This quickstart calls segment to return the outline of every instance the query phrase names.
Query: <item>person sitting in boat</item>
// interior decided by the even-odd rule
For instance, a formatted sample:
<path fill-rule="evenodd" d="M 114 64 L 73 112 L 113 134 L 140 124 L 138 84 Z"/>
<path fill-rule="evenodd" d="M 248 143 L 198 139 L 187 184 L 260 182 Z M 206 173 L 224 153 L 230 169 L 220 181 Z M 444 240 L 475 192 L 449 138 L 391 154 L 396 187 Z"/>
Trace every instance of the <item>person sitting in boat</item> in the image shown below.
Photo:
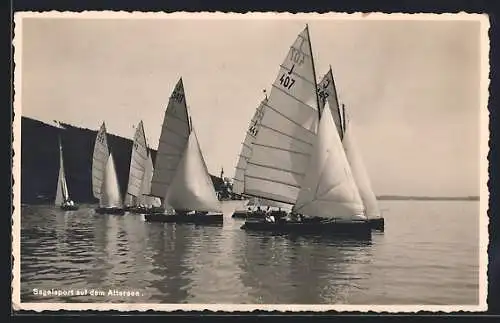
<path fill-rule="evenodd" d="M 274 223 L 276 222 L 276 220 L 274 216 L 275 215 L 268 215 L 265 217 L 266 221 Z"/>

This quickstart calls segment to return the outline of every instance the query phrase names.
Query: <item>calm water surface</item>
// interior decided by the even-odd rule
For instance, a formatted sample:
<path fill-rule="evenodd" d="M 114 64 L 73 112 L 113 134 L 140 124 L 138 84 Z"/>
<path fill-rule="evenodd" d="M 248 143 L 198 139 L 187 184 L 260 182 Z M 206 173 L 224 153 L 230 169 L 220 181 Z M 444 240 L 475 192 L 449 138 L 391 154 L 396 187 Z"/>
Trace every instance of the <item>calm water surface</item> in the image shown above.
<path fill-rule="evenodd" d="M 386 223 L 386 233 L 374 233 L 371 243 L 333 241 L 328 239 L 275 236 L 246 232 L 240 229 L 243 221 L 230 218 L 234 203 L 227 202 L 224 226 L 212 227 L 155 223 L 146 223 L 140 215 L 111 216 L 95 214 L 90 206 L 82 206 L 77 212 L 64 212 L 50 206 L 31 206 L 21 208 L 21 298 L 23 302 L 124 302 L 177 303 L 291 303 L 310 304 L 325 303 L 348 304 L 477 304 L 479 280 L 479 202 L 443 202 L 385 201 L 381 203 Z M 34 289 L 72 293 L 74 295 L 54 296 L 35 295 Z M 138 292 L 136 296 L 108 295 L 109 290 Z M 91 290 L 102 291 L 105 295 L 90 295 Z M 76 296 L 77 290 L 87 295 Z"/>

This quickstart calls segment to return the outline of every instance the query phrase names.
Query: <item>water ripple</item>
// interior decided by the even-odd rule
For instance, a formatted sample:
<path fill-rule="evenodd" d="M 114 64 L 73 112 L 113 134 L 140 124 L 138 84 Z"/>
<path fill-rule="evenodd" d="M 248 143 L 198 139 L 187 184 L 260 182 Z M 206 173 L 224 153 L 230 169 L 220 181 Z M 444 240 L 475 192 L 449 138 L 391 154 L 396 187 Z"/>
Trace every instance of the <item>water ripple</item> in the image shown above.
<path fill-rule="evenodd" d="M 478 234 L 477 205 L 473 203 L 387 202 L 391 211 L 386 217 L 387 229 L 384 234 L 374 234 L 371 242 L 342 241 L 324 238 L 258 234 L 239 230 L 242 222 L 226 216 L 224 225 L 216 227 L 190 226 L 144 222 L 141 216 L 104 216 L 94 214 L 91 208 L 83 207 L 76 212 L 62 212 L 50 207 L 27 207 L 22 209 L 21 254 L 21 296 L 23 301 L 187 303 L 300 303 L 304 304 L 325 303 L 352 304 L 476 304 L 478 300 Z M 106 295 L 56 296 L 39 296 L 32 294 L 35 288 L 49 290 L 102 290 Z M 109 289 L 139 291 L 140 297 L 107 296 Z M 433 223 L 426 226 L 421 223 Z"/>

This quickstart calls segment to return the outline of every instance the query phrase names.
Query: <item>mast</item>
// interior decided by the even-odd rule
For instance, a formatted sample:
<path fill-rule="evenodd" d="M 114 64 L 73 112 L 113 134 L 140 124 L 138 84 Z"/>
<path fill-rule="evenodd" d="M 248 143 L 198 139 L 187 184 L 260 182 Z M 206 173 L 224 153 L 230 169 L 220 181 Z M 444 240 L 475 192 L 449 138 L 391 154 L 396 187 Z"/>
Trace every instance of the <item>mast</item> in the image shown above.
<path fill-rule="evenodd" d="M 312 67 L 313 71 L 315 88 L 316 101 L 317 105 L 318 112 L 318 116 L 319 120 L 321 118 L 320 103 L 318 94 L 317 90 L 317 79 L 315 69 L 313 54 L 311 42 L 311 39 L 308 27 L 308 24 L 306 24 L 306 29 L 308 37 L 309 43 L 309 47 L 311 54 Z"/>
<path fill-rule="evenodd" d="M 346 129 L 345 130 L 346 125 L 345 114 L 345 106 L 346 105 L 342 104 L 342 132 L 344 133 Z"/>

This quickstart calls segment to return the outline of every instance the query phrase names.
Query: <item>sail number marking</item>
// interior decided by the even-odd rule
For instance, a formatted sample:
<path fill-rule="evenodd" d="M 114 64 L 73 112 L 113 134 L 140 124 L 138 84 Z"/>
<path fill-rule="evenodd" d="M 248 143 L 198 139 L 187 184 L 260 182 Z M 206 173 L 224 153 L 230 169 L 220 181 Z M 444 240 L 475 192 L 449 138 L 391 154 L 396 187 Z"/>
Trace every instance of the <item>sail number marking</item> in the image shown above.
<path fill-rule="evenodd" d="M 182 103 L 184 99 L 184 95 L 182 93 L 178 92 L 174 92 L 171 97 L 174 101 L 178 103 Z"/>
<path fill-rule="evenodd" d="M 102 133 L 99 133 L 98 137 L 97 135 L 97 140 L 99 143 L 104 144 L 104 137 Z"/>
<path fill-rule="evenodd" d="M 249 129 L 249 134 L 254 137 L 256 137 L 257 134 L 259 129 L 258 124 L 260 124 L 261 121 L 264 115 L 264 110 L 261 108 L 260 107 L 257 111 L 257 115 L 256 116 L 255 121 L 253 121 Z"/>
<path fill-rule="evenodd" d="M 290 70 L 290 71 L 283 74 L 280 78 L 280 84 L 285 88 L 289 90 L 295 84 L 295 80 L 291 75 L 294 69 L 295 65 L 295 63 Z"/>
<path fill-rule="evenodd" d="M 331 80 L 327 79 L 326 78 L 325 83 L 323 83 L 321 87 L 318 88 L 318 94 L 321 99 L 326 100 L 329 96 L 330 95 L 327 91 L 327 87 L 329 86 Z"/>
<path fill-rule="evenodd" d="M 298 64 L 300 66 L 304 63 L 305 59 L 305 54 L 301 51 L 300 50 L 293 47 L 291 47 L 290 54 L 290 59 L 294 64 Z"/>

